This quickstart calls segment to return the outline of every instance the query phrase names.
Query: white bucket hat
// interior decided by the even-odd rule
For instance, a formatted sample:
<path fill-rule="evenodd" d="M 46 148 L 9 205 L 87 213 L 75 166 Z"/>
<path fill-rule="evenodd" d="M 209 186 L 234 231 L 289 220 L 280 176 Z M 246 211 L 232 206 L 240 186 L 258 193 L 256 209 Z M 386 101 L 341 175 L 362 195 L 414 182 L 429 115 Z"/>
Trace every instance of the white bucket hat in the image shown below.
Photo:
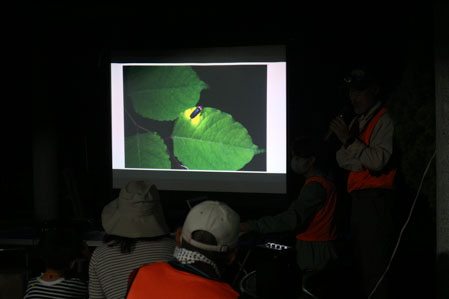
<path fill-rule="evenodd" d="M 238 214 L 227 205 L 224 203 L 216 201 L 205 201 L 193 207 L 188 214 L 182 228 L 182 239 L 188 243 L 198 248 L 210 251 L 222 252 L 226 252 L 237 246 L 239 231 L 240 218 Z M 215 238 L 217 242 L 217 245 L 204 244 L 192 239 L 192 233 L 198 230 L 202 230 L 211 233 Z"/>
<path fill-rule="evenodd" d="M 102 215 L 102 224 L 107 234 L 131 238 L 152 237 L 168 234 L 169 230 L 166 224 L 160 200 L 158 191 L 155 185 L 145 181 L 131 181 L 120 192 L 119 197 L 110 202 L 103 208 Z"/>

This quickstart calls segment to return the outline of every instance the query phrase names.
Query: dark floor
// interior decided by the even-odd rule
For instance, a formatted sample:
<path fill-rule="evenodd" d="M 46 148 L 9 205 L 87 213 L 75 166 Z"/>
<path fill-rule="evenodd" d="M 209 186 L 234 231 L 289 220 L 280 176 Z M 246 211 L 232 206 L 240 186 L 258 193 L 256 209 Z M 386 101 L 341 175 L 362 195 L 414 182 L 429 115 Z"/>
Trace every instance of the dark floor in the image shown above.
<path fill-rule="evenodd" d="M 435 298 L 436 265 L 435 252 L 429 244 L 425 242 L 420 243 L 415 241 L 405 240 L 399 246 L 388 272 L 390 285 L 390 292 L 391 298 Z M 351 257 L 348 253 L 347 257 L 343 255 L 341 260 L 327 273 L 318 278 L 315 282 L 310 283 L 307 289 L 313 294 L 322 299 L 329 298 L 361 299 L 362 298 L 359 294 L 355 276 L 352 265 Z M 277 266 L 270 265 L 265 256 L 265 266 L 269 268 L 269 275 L 265 278 L 266 284 L 275 286 L 280 279 L 283 286 L 285 286 L 288 269 L 286 265 L 279 265 L 279 263 L 291 264 L 294 263 L 294 258 L 279 259 L 273 259 L 273 263 L 278 263 Z M 252 252 L 250 257 L 246 259 L 246 270 L 249 272 L 257 267 L 253 265 L 258 263 L 258 258 L 256 253 Z M 313 298 L 305 293 L 302 293 L 297 296 L 287 298 L 300 298 L 304 299 Z M 242 254 L 238 260 L 243 261 L 245 256 Z M 253 293 L 255 286 L 251 285 Z"/>

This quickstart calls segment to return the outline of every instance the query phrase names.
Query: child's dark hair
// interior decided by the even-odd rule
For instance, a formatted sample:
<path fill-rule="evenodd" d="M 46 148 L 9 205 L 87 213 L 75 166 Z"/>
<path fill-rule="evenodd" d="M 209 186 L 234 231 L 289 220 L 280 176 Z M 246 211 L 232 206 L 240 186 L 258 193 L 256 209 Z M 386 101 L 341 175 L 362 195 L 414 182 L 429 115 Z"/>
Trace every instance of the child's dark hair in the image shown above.
<path fill-rule="evenodd" d="M 292 143 L 291 146 L 292 153 L 296 156 L 307 158 L 313 156 L 316 158 L 315 167 L 323 172 L 327 172 L 329 168 L 329 156 L 330 154 L 328 146 L 325 142 L 318 138 L 313 137 L 309 136 L 301 136 L 295 138 Z"/>
<path fill-rule="evenodd" d="M 43 232 L 39 242 L 39 250 L 41 258 L 45 261 L 45 268 L 64 272 L 70 270 L 70 264 L 77 258 L 81 256 L 82 244 L 82 240 L 80 235 L 74 231 L 69 229 L 52 229 Z"/>

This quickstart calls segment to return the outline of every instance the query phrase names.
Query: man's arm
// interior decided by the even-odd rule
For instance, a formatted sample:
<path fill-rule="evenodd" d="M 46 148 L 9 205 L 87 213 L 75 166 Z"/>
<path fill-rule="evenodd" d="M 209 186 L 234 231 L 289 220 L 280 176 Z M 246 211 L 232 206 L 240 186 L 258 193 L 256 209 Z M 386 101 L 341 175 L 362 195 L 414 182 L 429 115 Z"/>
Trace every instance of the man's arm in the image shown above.
<path fill-rule="evenodd" d="M 336 152 L 336 160 L 339 166 L 344 169 L 350 171 L 360 171 L 364 170 L 364 167 L 360 161 L 352 156 L 343 146 Z"/>
<path fill-rule="evenodd" d="M 256 231 L 262 233 L 270 233 L 292 231 L 297 231 L 302 226 L 321 209 L 326 199 L 326 191 L 319 182 L 312 182 L 311 183 L 304 185 L 297 200 L 292 203 L 288 210 L 274 216 L 266 216 L 256 220 L 248 222 L 249 230 Z"/>
<path fill-rule="evenodd" d="M 393 152 L 393 143 L 394 125 L 392 120 L 386 112 L 378 121 L 370 137 L 370 146 L 366 145 L 362 141 L 355 139 L 353 143 L 349 145 L 343 150 L 344 154 L 350 160 L 359 161 L 353 165 L 357 168 L 361 166 L 366 169 L 377 171 L 382 170 L 388 162 Z"/>

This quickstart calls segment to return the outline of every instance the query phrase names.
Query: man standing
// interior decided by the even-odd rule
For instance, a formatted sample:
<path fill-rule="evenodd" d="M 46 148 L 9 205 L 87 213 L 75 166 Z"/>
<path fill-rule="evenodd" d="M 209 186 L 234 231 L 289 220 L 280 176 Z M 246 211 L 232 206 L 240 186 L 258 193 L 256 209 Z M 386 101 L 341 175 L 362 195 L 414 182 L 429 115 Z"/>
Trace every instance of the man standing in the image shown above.
<path fill-rule="evenodd" d="M 348 126 L 339 116 L 330 123 L 330 129 L 343 144 L 336 154 L 336 159 L 339 166 L 349 171 L 347 190 L 352 199 L 352 208 L 351 231 L 354 243 L 354 258 L 359 270 L 362 283 L 361 287 L 365 297 L 378 298 L 388 298 L 388 284 L 385 278 L 377 285 L 388 264 L 391 252 L 391 244 L 394 226 L 392 217 L 394 180 L 396 173 L 392 157 L 393 153 L 393 144 L 394 124 L 379 96 L 380 88 L 379 81 L 373 75 L 361 69 L 354 69 L 346 79 L 350 100 L 356 115 Z"/>

